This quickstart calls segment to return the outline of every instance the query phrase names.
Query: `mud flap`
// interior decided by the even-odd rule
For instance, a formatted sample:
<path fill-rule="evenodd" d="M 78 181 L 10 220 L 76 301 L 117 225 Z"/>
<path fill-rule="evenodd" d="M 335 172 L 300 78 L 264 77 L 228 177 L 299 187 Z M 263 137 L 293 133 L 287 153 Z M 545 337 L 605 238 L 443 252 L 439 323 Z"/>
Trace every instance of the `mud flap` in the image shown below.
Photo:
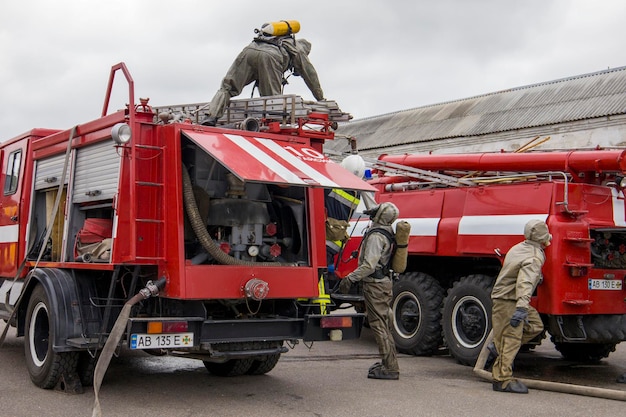
<path fill-rule="evenodd" d="M 55 391 L 60 391 L 66 394 L 82 394 L 84 391 L 77 372 L 74 371 L 70 373 L 64 372 L 59 379 L 59 380 L 54 388 Z"/>

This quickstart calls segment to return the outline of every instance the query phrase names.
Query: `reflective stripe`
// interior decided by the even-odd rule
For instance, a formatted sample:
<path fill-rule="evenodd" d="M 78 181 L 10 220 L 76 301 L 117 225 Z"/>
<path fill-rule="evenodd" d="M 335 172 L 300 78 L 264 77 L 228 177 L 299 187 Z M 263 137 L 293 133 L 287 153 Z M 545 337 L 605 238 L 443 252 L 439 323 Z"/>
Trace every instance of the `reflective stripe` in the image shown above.
<path fill-rule="evenodd" d="M 524 225 L 531 219 L 547 220 L 548 214 L 537 213 L 538 214 L 507 215 L 471 216 L 463 216 L 460 220 L 458 227 L 458 235 L 470 235 L 485 236 L 502 235 L 523 236 Z M 419 237 L 436 237 L 440 218 L 404 218 L 400 217 L 394 224 L 401 220 L 409 222 L 411 226 L 410 236 Z M 351 221 L 350 226 L 347 231 L 350 236 L 355 237 L 363 237 L 367 229 L 369 222 L 366 222 L 362 221 Z"/>
<path fill-rule="evenodd" d="M 466 216 L 462 217 L 459 223 L 458 230 L 459 235 L 524 235 L 524 225 L 530 220 L 535 219 L 543 221 L 547 221 L 548 213 L 544 214 L 531 214 L 509 215 Z"/>
<path fill-rule="evenodd" d="M 0 243 L 17 243 L 19 234 L 19 224 L 13 225 L 0 226 Z"/>
<path fill-rule="evenodd" d="M 626 226 L 625 207 L 624 200 L 622 199 L 618 190 L 614 188 L 611 188 L 612 194 L 612 198 L 613 220 L 615 226 Z"/>
<path fill-rule="evenodd" d="M 349 193 L 344 190 L 340 189 L 332 189 L 330 193 L 329 192 L 329 197 L 334 199 L 346 206 L 352 209 L 356 208 L 360 202 L 360 198 L 357 196 Z"/>
<path fill-rule="evenodd" d="M 343 242 L 341 241 L 334 241 L 326 240 L 326 246 L 330 249 L 336 251 L 334 252 L 339 252 L 339 251 L 343 246 Z"/>

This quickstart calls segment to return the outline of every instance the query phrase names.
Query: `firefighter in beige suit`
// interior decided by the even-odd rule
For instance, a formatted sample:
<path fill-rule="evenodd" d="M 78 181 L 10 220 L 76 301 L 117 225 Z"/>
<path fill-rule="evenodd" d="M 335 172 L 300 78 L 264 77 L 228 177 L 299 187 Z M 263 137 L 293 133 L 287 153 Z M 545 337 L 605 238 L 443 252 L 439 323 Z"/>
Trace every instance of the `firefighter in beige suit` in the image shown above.
<path fill-rule="evenodd" d="M 542 267 L 545 261 L 544 249 L 549 245 L 552 237 L 545 222 L 538 220 L 530 220 L 525 226 L 524 233 L 525 241 L 514 245 L 506 255 L 503 265 L 494 285 L 491 296 L 493 303 L 492 316 L 494 340 L 493 345 L 489 346 L 490 353 L 496 358 L 492 370 L 494 391 L 518 393 L 527 393 L 528 389 L 523 383 L 513 378 L 512 369 L 513 362 L 521 346 L 538 336 L 543 330 L 543 324 L 538 312 L 529 303 L 536 286 L 542 281 Z"/>

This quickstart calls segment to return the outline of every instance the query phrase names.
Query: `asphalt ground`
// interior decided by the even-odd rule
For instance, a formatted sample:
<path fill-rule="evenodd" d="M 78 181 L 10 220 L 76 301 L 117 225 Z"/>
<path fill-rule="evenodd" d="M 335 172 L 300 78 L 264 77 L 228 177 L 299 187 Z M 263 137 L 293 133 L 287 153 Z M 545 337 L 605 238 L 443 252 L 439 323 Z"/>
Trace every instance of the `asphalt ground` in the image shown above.
<path fill-rule="evenodd" d="M 200 361 L 170 357 L 156 357 L 143 352 L 124 349 L 112 360 L 103 382 L 100 397 L 103 416 L 181 416 L 185 417 L 208 416 L 230 417 L 253 416 L 369 417 L 388 416 L 410 417 L 419 416 L 534 416 L 566 417 L 613 416 L 623 415 L 626 403 L 622 401 L 532 389 L 528 395 L 493 392 L 490 383 L 476 376 L 471 367 L 460 365 L 444 351 L 430 357 L 398 356 L 402 374 L 397 382 L 366 379 L 367 368 L 378 359 L 377 348 L 371 332 L 366 328 L 359 340 L 316 343 L 310 346 L 300 343 L 282 357 L 276 368 L 266 375 L 226 378 L 210 375 Z M 91 416 L 94 398 L 93 389 L 87 388 L 83 394 L 72 395 L 52 390 L 43 390 L 33 385 L 26 371 L 22 338 L 16 338 L 12 329 L 0 352 L 0 417 L 44 416 L 75 417 Z M 524 378 L 585 385 L 626 392 L 626 384 L 618 384 L 615 379 L 626 371 L 626 345 L 620 345 L 610 357 L 597 364 L 585 365 L 565 361 L 549 342 L 545 342 L 533 351 L 520 353 L 515 364 L 515 375 Z"/>

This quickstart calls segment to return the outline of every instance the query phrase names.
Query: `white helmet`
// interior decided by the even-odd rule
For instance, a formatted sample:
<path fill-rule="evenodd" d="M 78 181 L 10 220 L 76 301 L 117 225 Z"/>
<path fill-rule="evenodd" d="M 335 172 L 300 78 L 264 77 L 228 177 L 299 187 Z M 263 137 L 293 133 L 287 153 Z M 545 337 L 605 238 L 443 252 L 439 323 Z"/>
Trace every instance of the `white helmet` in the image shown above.
<path fill-rule="evenodd" d="M 365 171 L 365 162 L 360 155 L 352 154 L 343 159 L 341 163 L 342 167 L 358 177 L 363 178 Z"/>

